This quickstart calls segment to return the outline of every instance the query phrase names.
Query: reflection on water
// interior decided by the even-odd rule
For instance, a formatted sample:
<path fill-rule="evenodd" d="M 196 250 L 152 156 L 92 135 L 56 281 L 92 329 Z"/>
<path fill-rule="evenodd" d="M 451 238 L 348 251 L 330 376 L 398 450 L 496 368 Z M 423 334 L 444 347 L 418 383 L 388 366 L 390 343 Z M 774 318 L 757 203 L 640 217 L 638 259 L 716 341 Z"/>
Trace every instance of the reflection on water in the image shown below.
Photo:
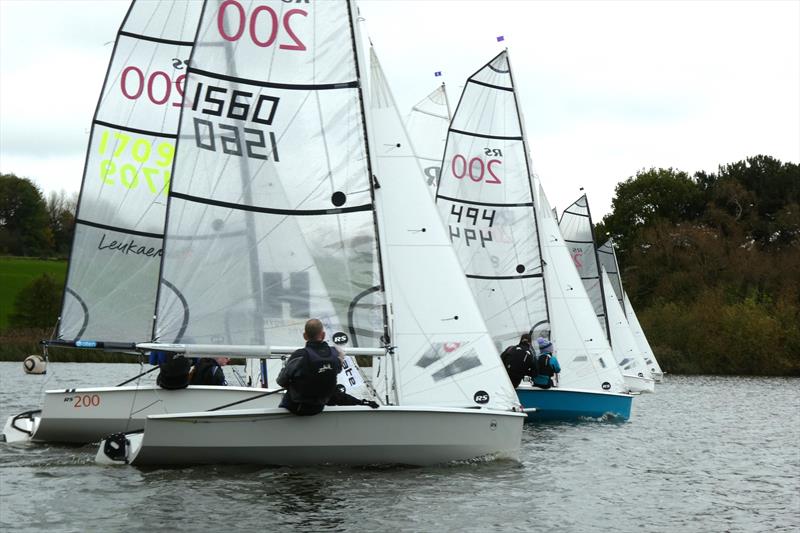
<path fill-rule="evenodd" d="M 200 530 L 407 531 L 501 531 L 513 530 L 702 532 L 715 531 L 796 531 L 800 529 L 800 379 L 691 377 L 669 376 L 654 394 L 637 397 L 630 422 L 553 423 L 524 426 L 520 461 L 476 462 L 427 468 L 348 468 L 332 466 L 313 468 L 226 466 L 143 469 L 94 465 L 95 446 L 0 446 L 0 531 L 196 531 Z M 118 383 L 138 373 L 137 365 L 53 364 L 47 376 L 24 376 L 20 363 L 0 363 L 0 416 L 5 417 L 38 406 L 43 389 Z"/>

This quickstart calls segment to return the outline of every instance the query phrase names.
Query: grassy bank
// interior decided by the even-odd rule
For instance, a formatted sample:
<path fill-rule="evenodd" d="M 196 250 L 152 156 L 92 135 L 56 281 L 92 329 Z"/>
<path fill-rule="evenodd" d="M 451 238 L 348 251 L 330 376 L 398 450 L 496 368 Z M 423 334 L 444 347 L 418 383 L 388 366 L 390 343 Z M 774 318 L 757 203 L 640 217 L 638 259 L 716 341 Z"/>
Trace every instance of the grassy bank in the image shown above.
<path fill-rule="evenodd" d="M 8 328 L 8 317 L 13 311 L 14 300 L 21 289 L 38 277 L 44 274 L 48 274 L 53 277 L 57 285 L 63 286 L 66 277 L 67 265 L 66 260 L 58 260 L 11 257 L 0 257 L 0 300 L 0 332 Z"/>

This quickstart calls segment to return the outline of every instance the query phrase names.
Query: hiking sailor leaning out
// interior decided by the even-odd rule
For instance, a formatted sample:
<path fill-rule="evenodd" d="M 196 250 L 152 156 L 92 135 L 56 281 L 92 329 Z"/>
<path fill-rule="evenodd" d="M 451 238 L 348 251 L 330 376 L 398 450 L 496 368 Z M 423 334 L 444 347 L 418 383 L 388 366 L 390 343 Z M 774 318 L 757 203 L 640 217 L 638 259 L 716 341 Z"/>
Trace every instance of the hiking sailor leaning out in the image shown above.
<path fill-rule="evenodd" d="M 317 319 L 311 319 L 306 322 L 303 336 L 306 341 L 305 347 L 295 351 L 290 357 L 277 378 L 278 385 L 288 389 L 279 405 L 298 415 L 305 416 L 319 414 L 337 391 L 337 375 L 342 369 L 341 354 L 324 341 L 325 333 L 322 323 Z"/>
<path fill-rule="evenodd" d="M 552 342 L 540 336 L 537 340 L 539 351 L 534 367 L 533 385 L 539 388 L 548 389 L 558 384 L 558 375 L 561 370 L 559 363 L 554 353 L 554 347 Z M 552 377 L 555 376 L 555 384 Z"/>

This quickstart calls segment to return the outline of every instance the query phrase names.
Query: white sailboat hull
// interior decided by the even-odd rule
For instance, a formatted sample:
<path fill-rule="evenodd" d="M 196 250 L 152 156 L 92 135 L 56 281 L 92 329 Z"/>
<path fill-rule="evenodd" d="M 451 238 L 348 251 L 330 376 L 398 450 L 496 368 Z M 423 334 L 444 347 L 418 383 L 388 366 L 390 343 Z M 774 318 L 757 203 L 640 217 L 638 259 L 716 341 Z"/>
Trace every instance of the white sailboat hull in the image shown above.
<path fill-rule="evenodd" d="M 284 409 L 244 409 L 236 411 L 152 416 L 147 418 L 144 433 L 128 434 L 127 462 L 136 466 L 157 465 L 217 464 L 315 465 L 320 464 L 366 465 L 377 464 L 429 465 L 483 457 L 518 459 L 525 414 L 481 409 L 385 406 L 376 409 L 357 405 L 353 407 L 328 407 L 320 414 L 308 417 L 295 416 Z M 113 463 L 104 452 L 105 442 L 101 442 L 96 461 L 107 465 Z"/>
<path fill-rule="evenodd" d="M 655 381 L 652 379 L 633 375 L 623 374 L 625 384 L 631 392 L 650 393 L 654 392 L 655 388 Z"/>
<path fill-rule="evenodd" d="M 192 386 L 178 390 L 167 390 L 154 385 L 144 386 L 88 388 L 46 391 L 42 409 L 8 417 L 3 432 L 6 442 L 17 443 L 30 441 L 41 442 L 82 443 L 96 442 L 111 433 L 142 430 L 147 415 L 200 411 L 214 408 L 230 403 L 257 397 L 270 391 L 262 388 L 211 386 Z M 251 407 L 276 407 L 283 396 L 280 392 L 239 404 L 234 408 Z"/>

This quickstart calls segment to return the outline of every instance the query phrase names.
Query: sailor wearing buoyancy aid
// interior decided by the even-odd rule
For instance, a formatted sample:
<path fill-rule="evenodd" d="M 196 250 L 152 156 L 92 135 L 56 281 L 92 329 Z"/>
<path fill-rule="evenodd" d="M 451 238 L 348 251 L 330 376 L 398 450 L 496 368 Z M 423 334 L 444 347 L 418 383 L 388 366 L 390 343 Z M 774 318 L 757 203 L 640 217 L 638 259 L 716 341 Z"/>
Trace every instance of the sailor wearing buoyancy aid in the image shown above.
<path fill-rule="evenodd" d="M 303 337 L 307 341 L 305 347 L 295 351 L 291 356 L 277 378 L 278 385 L 288 389 L 279 405 L 298 415 L 312 415 L 320 413 L 336 391 L 337 375 L 342 370 L 342 364 L 337 350 L 331 347 L 324 341 L 325 333 L 322 323 L 317 319 L 312 319 L 306 322 Z"/>
<path fill-rule="evenodd" d="M 533 385 L 539 388 L 548 389 L 554 386 L 553 375 L 558 379 L 558 375 L 561 371 L 559 363 L 554 353 L 554 347 L 552 342 L 542 337 L 538 337 L 537 342 L 539 350 L 539 354 L 536 359 L 536 363 L 534 368 Z"/>

